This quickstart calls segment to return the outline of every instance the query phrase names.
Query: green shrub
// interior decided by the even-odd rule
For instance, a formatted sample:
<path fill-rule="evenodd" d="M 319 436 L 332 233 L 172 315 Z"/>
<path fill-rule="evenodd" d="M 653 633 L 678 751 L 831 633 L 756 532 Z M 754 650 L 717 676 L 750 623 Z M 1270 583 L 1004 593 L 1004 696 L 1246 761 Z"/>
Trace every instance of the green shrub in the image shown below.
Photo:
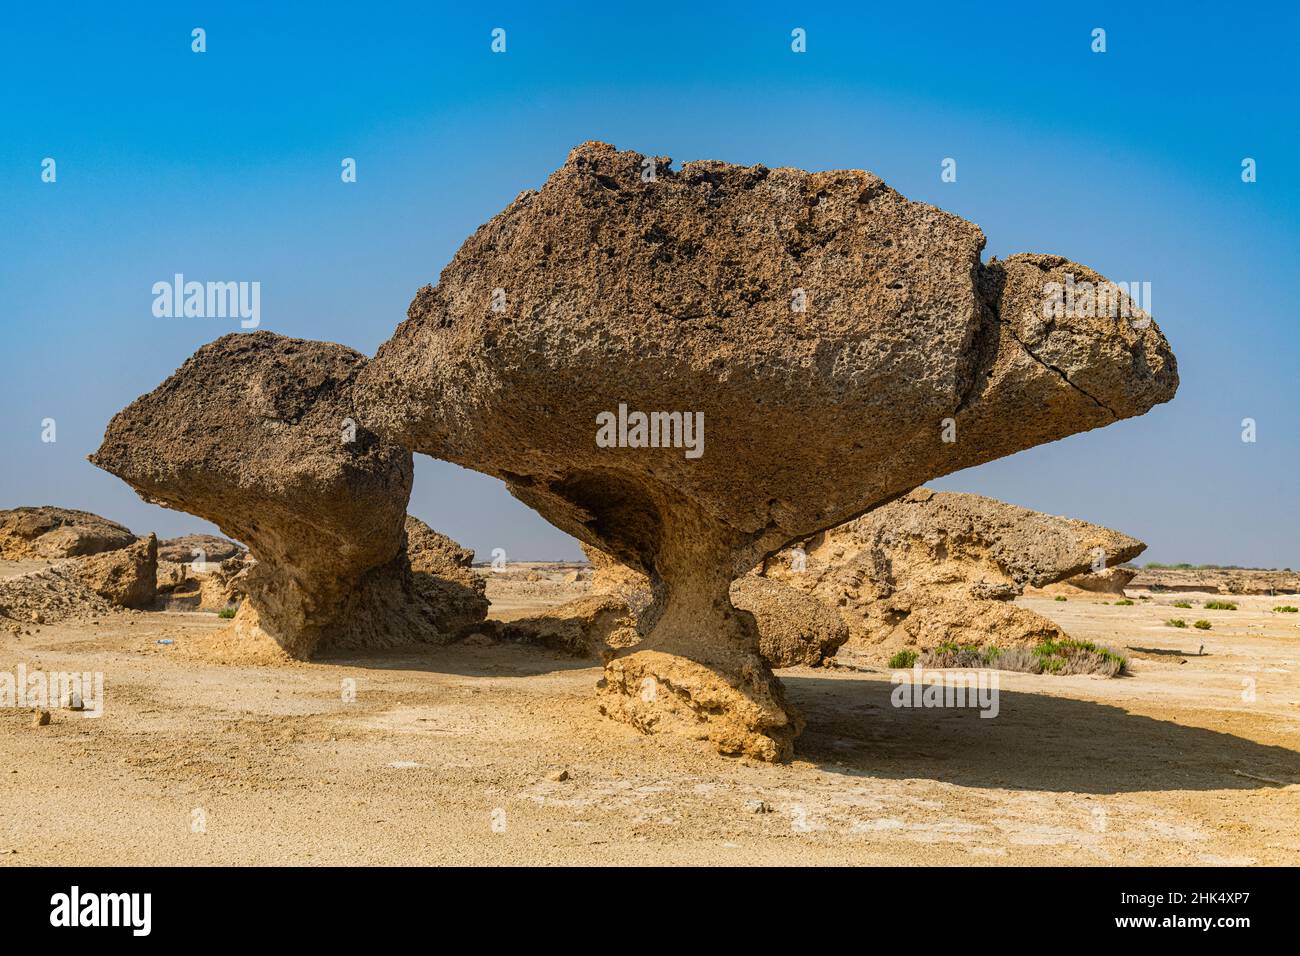
<path fill-rule="evenodd" d="M 921 661 L 923 666 L 937 668 L 959 668 L 984 666 L 997 657 L 998 652 L 996 648 L 990 647 L 982 648 L 976 644 L 960 644 L 947 641 L 922 654 Z"/>
<path fill-rule="evenodd" d="M 1117 606 L 1133 606 L 1135 602 L 1130 599 L 1125 598 L 1116 601 L 1115 604 Z"/>
<path fill-rule="evenodd" d="M 1178 628 L 1186 628 L 1188 625 L 1184 619 L 1179 618 L 1177 619 L 1171 619 L 1166 621 L 1167 626 Z"/>
<path fill-rule="evenodd" d="M 1066 602 L 1068 597 L 1063 596 L 1056 596 L 1054 601 L 1062 602 Z"/>
<path fill-rule="evenodd" d="M 1238 605 L 1235 602 L 1214 600 L 1205 602 L 1204 608 L 1214 610 L 1225 610 L 1234 611 L 1238 609 Z"/>
<path fill-rule="evenodd" d="M 994 667 L 1001 670 L 1065 675 L 1078 674 L 1102 674 L 1109 677 L 1124 673 L 1127 667 L 1125 658 L 1108 649 L 1090 642 L 1066 638 L 1058 641 L 1047 640 L 1034 647 L 1018 646 L 999 648 L 991 645 L 961 644 L 948 641 L 922 653 L 919 658 L 923 666 L 935 668 L 957 668 Z M 909 666 L 915 659 L 909 657 L 907 666 L 901 664 L 901 655 L 908 652 L 900 652 L 890 659 L 890 667 Z"/>
<path fill-rule="evenodd" d="M 1279 613 L 1300 613 L 1300 608 L 1289 605 L 1281 605 L 1273 608 L 1273 611 Z"/>
<path fill-rule="evenodd" d="M 1037 674 L 1043 671 L 1042 659 L 1035 654 L 1033 648 L 1024 646 L 1014 646 L 1006 649 L 1001 649 L 994 659 L 995 663 L 989 664 L 1000 670 L 1022 672 Z"/>
<path fill-rule="evenodd" d="M 1177 608 L 1185 609 L 1189 609 L 1193 606 L 1190 602 L 1184 601 L 1180 601 L 1178 602 L 1174 602 L 1173 606 Z"/>
<path fill-rule="evenodd" d="M 1212 624 L 1207 620 L 1202 619 L 1194 622 L 1193 627 L 1203 630 L 1208 630 L 1212 628 Z"/>
<path fill-rule="evenodd" d="M 236 608 L 232 607 L 225 607 L 218 612 L 218 617 L 225 619 L 230 619 L 235 617 L 236 612 Z"/>
<path fill-rule="evenodd" d="M 909 649 L 904 649 L 895 653 L 889 658 L 888 665 L 891 669 L 908 669 L 912 667 L 917 659 L 917 655 L 916 651 Z"/>
<path fill-rule="evenodd" d="M 1059 640 L 1048 639 L 1040 643 L 1032 652 L 1041 660 L 1043 672 L 1062 675 L 1099 673 L 1111 677 L 1124 673 L 1127 666 L 1126 659 L 1107 648 L 1088 641 L 1067 638 Z"/>

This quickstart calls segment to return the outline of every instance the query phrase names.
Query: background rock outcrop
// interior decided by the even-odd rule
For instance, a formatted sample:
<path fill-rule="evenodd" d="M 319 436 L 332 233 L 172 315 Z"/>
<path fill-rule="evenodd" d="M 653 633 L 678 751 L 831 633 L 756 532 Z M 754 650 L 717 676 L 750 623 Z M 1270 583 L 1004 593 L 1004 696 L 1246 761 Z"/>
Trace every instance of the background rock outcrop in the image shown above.
<path fill-rule="evenodd" d="M 1137 572 L 1130 583 L 1130 587 L 1158 592 L 1204 592 L 1226 594 L 1261 595 L 1294 595 L 1300 593 L 1300 573 L 1289 569 L 1202 568 L 1160 568 L 1146 567 Z"/>
<path fill-rule="evenodd" d="M 195 610 L 219 612 L 227 608 L 238 607 L 246 596 L 247 574 L 256 563 L 242 552 L 217 563 L 209 560 L 204 563 L 179 563 L 160 560 L 158 572 L 158 606 L 164 610 Z"/>
<path fill-rule="evenodd" d="M 412 479 L 411 452 L 385 442 L 356 423 L 351 389 L 366 357 L 341 345 L 292 339 L 261 331 L 227 335 L 201 348 L 170 378 L 114 417 L 92 462 L 128 482 L 145 500 L 201 516 L 247 546 L 256 560 L 246 579 L 247 596 L 233 623 L 238 634 L 253 639 L 270 638 L 292 655 L 303 658 L 325 644 L 344 645 L 390 633 L 387 623 L 366 617 L 387 610 L 408 569 L 404 549 L 405 511 Z"/>
<path fill-rule="evenodd" d="M 0 630 L 17 633 L 30 626 L 67 621 L 92 621 L 114 612 L 114 607 L 86 584 L 76 572 L 75 562 L 62 561 L 52 565 L 35 569 L 21 574 L 0 578 Z"/>
<path fill-rule="evenodd" d="M 158 556 L 160 561 L 180 564 L 205 563 L 219 563 L 227 559 L 242 555 L 245 550 L 236 543 L 215 535 L 205 534 L 191 534 L 158 542 Z"/>
<path fill-rule="evenodd" d="M 126 547 L 81 558 L 72 565 L 76 575 L 85 585 L 112 605 L 132 609 L 152 609 L 156 596 L 158 557 L 158 544 L 155 534 L 147 536 Z"/>
<path fill-rule="evenodd" d="M 849 639 L 849 630 L 834 610 L 813 596 L 781 582 L 746 574 L 735 580 L 730 589 L 730 599 L 738 611 L 752 615 L 759 639 L 759 653 L 771 667 L 780 668 L 800 665 L 815 666 L 832 656 Z"/>
<path fill-rule="evenodd" d="M 30 558 L 56 559 L 96 554 L 129 546 L 136 542 L 136 536 L 124 526 L 89 512 L 45 506 L 0 510 L 0 559 L 11 560 Z"/>
<path fill-rule="evenodd" d="M 821 533 L 764 561 L 760 572 L 815 596 L 838 611 L 856 641 L 889 651 L 903 647 L 928 649 L 943 641 L 1008 646 L 1062 636 L 1059 627 L 1031 610 L 1006 604 L 1029 586 L 1040 588 L 1096 568 L 1100 569 L 1131 560 L 1145 549 L 1145 543 L 1119 532 L 1079 520 L 1049 515 L 973 494 L 932 491 L 923 487 L 846 524 Z"/>
<path fill-rule="evenodd" d="M 1174 358 L 1154 322 L 1072 314 L 1045 316 L 1051 282 L 1102 280 L 1092 271 L 1056 256 L 1022 255 L 981 264 L 984 236 L 977 226 L 933 207 L 907 200 L 869 172 L 811 172 L 700 161 L 672 170 L 671 161 L 587 142 L 537 191 L 526 191 L 466 241 L 435 286 L 418 291 L 405 321 L 358 378 L 357 405 L 365 423 L 388 441 L 492 474 L 558 527 L 650 576 L 656 599 L 646 640 L 607 663 L 601 707 L 647 732 L 666 728 L 711 740 L 721 751 L 777 760 L 788 757 L 801 724 L 760 655 L 751 620 L 736 613 L 728 594 L 732 579 L 791 541 L 843 523 L 937 476 L 1140 413 L 1172 397 L 1178 383 Z M 663 413 L 656 442 L 626 417 Z"/>
<path fill-rule="evenodd" d="M 1126 587 L 1138 573 L 1137 568 L 1109 567 L 1099 571 L 1078 574 L 1053 584 L 1046 585 L 1042 590 L 1051 594 L 1084 594 L 1091 593 L 1123 596 Z"/>
<path fill-rule="evenodd" d="M 451 640 L 463 635 L 485 619 L 489 607 L 483 578 L 473 571 L 474 552 L 431 528 L 418 518 L 408 515 L 405 524 L 406 541 L 405 550 L 418 603 L 428 610 L 428 619 L 441 640 Z"/>
<path fill-rule="evenodd" d="M 639 643 L 641 638 L 636 614 L 622 598 L 608 593 L 592 593 L 534 615 L 505 622 L 494 622 L 494 632 L 503 639 L 542 646 L 578 657 L 601 655 Z"/>

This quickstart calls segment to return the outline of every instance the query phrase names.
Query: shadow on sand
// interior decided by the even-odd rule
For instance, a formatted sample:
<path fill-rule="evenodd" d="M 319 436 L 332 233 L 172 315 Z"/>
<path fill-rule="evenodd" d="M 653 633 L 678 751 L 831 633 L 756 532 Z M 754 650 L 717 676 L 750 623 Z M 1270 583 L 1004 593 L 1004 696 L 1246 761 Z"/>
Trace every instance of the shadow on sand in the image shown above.
<path fill-rule="evenodd" d="M 891 703 L 892 686 L 887 679 L 835 680 L 787 673 L 783 677 L 789 699 L 803 711 L 809 725 L 796 744 L 796 759 L 811 761 L 834 773 L 896 779 L 922 778 L 973 787 L 1099 794 L 1145 791 L 1239 790 L 1267 788 L 1275 785 L 1239 775 L 1243 773 L 1300 785 L 1300 753 L 1284 747 L 1261 744 L 1229 733 L 1197 728 L 1134 714 L 1113 705 L 1034 693 L 1000 691 L 998 717 L 982 719 L 976 709 L 895 708 Z"/>
<path fill-rule="evenodd" d="M 1244 790 L 1274 787 L 1259 777 L 1300 785 L 1300 752 L 1233 735 L 1134 714 L 1114 705 L 1035 693 L 1000 691 L 998 717 L 981 719 L 976 709 L 896 709 L 891 703 L 892 685 L 882 676 L 824 677 L 803 670 L 779 672 L 789 698 L 805 715 L 808 725 L 796 744 L 796 760 L 815 763 L 828 772 L 867 778 L 928 779 L 972 787 L 1100 794 L 1146 791 Z M 517 644 L 488 646 L 429 646 L 323 657 L 321 662 L 384 670 L 410 670 L 473 677 L 523 677 L 582 670 L 596 671 L 600 663 L 590 658 L 571 658 L 546 649 Z"/>

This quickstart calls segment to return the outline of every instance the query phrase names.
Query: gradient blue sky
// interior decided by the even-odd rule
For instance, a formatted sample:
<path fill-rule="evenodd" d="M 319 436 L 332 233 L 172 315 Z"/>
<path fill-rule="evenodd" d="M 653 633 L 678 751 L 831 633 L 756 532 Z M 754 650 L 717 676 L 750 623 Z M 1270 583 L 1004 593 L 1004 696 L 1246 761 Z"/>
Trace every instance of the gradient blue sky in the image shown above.
<path fill-rule="evenodd" d="M 194 518 L 143 504 L 124 483 L 84 462 L 113 413 L 160 382 L 199 346 L 237 327 L 230 319 L 155 319 L 150 286 L 181 271 L 191 278 L 261 281 L 263 329 L 341 342 L 371 355 L 467 236 L 524 188 L 537 188 L 577 142 L 596 138 L 648 153 L 812 169 L 869 168 L 910 198 L 931 202 L 982 225 L 989 256 L 1031 251 L 1060 253 L 1116 279 L 1151 281 L 1155 315 L 1177 353 L 1183 383 L 1176 400 L 1144 417 L 1015 455 L 934 483 L 1114 526 L 1149 542 L 1145 559 L 1300 567 L 1300 384 L 1295 291 L 1300 215 L 1296 54 L 1300 17 L 1293 5 L 979 4 L 566 4 L 549 13 L 538 4 L 11 4 L 0 39 L 0 335 L 5 359 L 0 384 L 0 507 L 45 503 L 84 508 L 166 536 L 208 526 Z M 509 496 L 497 481 L 420 455 L 411 511 L 486 556 L 499 545 L 514 559 L 576 558 L 577 545 Z M 1258 160 L 1259 182 L 1243 184 L 1239 166 L 1244 156 Z M 341 158 L 356 157 L 359 182 L 340 183 Z M 790 53 L 791 28 L 807 29 L 808 53 Z M 507 29 L 508 53 L 490 53 L 490 30 Z M 942 158 L 958 159 L 958 182 L 939 181 Z M 208 53 L 191 53 L 190 30 L 207 29 Z M 1090 52 L 1092 28 L 1107 29 L 1108 53 Z M 40 442 L 42 418 L 58 420 L 58 442 Z M 40 162 L 56 158 L 58 183 L 41 183 Z M 1241 442 L 1242 418 L 1257 419 L 1258 442 Z"/>

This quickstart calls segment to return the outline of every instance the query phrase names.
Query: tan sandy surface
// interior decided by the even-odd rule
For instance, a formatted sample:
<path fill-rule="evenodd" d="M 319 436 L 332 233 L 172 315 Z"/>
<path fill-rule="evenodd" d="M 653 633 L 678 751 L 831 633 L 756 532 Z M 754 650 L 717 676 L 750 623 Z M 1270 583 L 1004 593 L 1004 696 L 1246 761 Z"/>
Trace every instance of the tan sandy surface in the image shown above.
<path fill-rule="evenodd" d="M 724 758 L 686 741 L 647 736 L 598 716 L 592 698 L 599 667 L 515 645 L 460 646 L 277 666 L 223 664 L 212 636 L 225 622 L 202 613 L 124 613 L 91 623 L 30 628 L 31 634 L 0 636 L 0 669 L 103 671 L 107 701 L 102 719 L 57 709 L 49 726 L 33 727 L 29 711 L 0 710 L 0 864 L 714 864 L 1296 864 L 1300 850 L 1300 616 L 1270 613 L 1276 598 L 1238 598 L 1239 612 L 1171 609 L 1180 594 L 1121 608 L 1090 598 L 1024 600 L 1077 635 L 1100 640 L 1132 655 L 1134 676 L 1114 680 L 1001 673 L 1000 716 L 981 720 L 974 711 L 891 708 L 889 674 L 850 652 L 838 668 L 782 671 L 789 694 L 809 719 L 793 765 L 771 766 Z M 1213 620 L 1209 633 L 1163 626 L 1171 616 Z M 355 681 L 356 701 L 343 700 L 347 681 Z"/>

